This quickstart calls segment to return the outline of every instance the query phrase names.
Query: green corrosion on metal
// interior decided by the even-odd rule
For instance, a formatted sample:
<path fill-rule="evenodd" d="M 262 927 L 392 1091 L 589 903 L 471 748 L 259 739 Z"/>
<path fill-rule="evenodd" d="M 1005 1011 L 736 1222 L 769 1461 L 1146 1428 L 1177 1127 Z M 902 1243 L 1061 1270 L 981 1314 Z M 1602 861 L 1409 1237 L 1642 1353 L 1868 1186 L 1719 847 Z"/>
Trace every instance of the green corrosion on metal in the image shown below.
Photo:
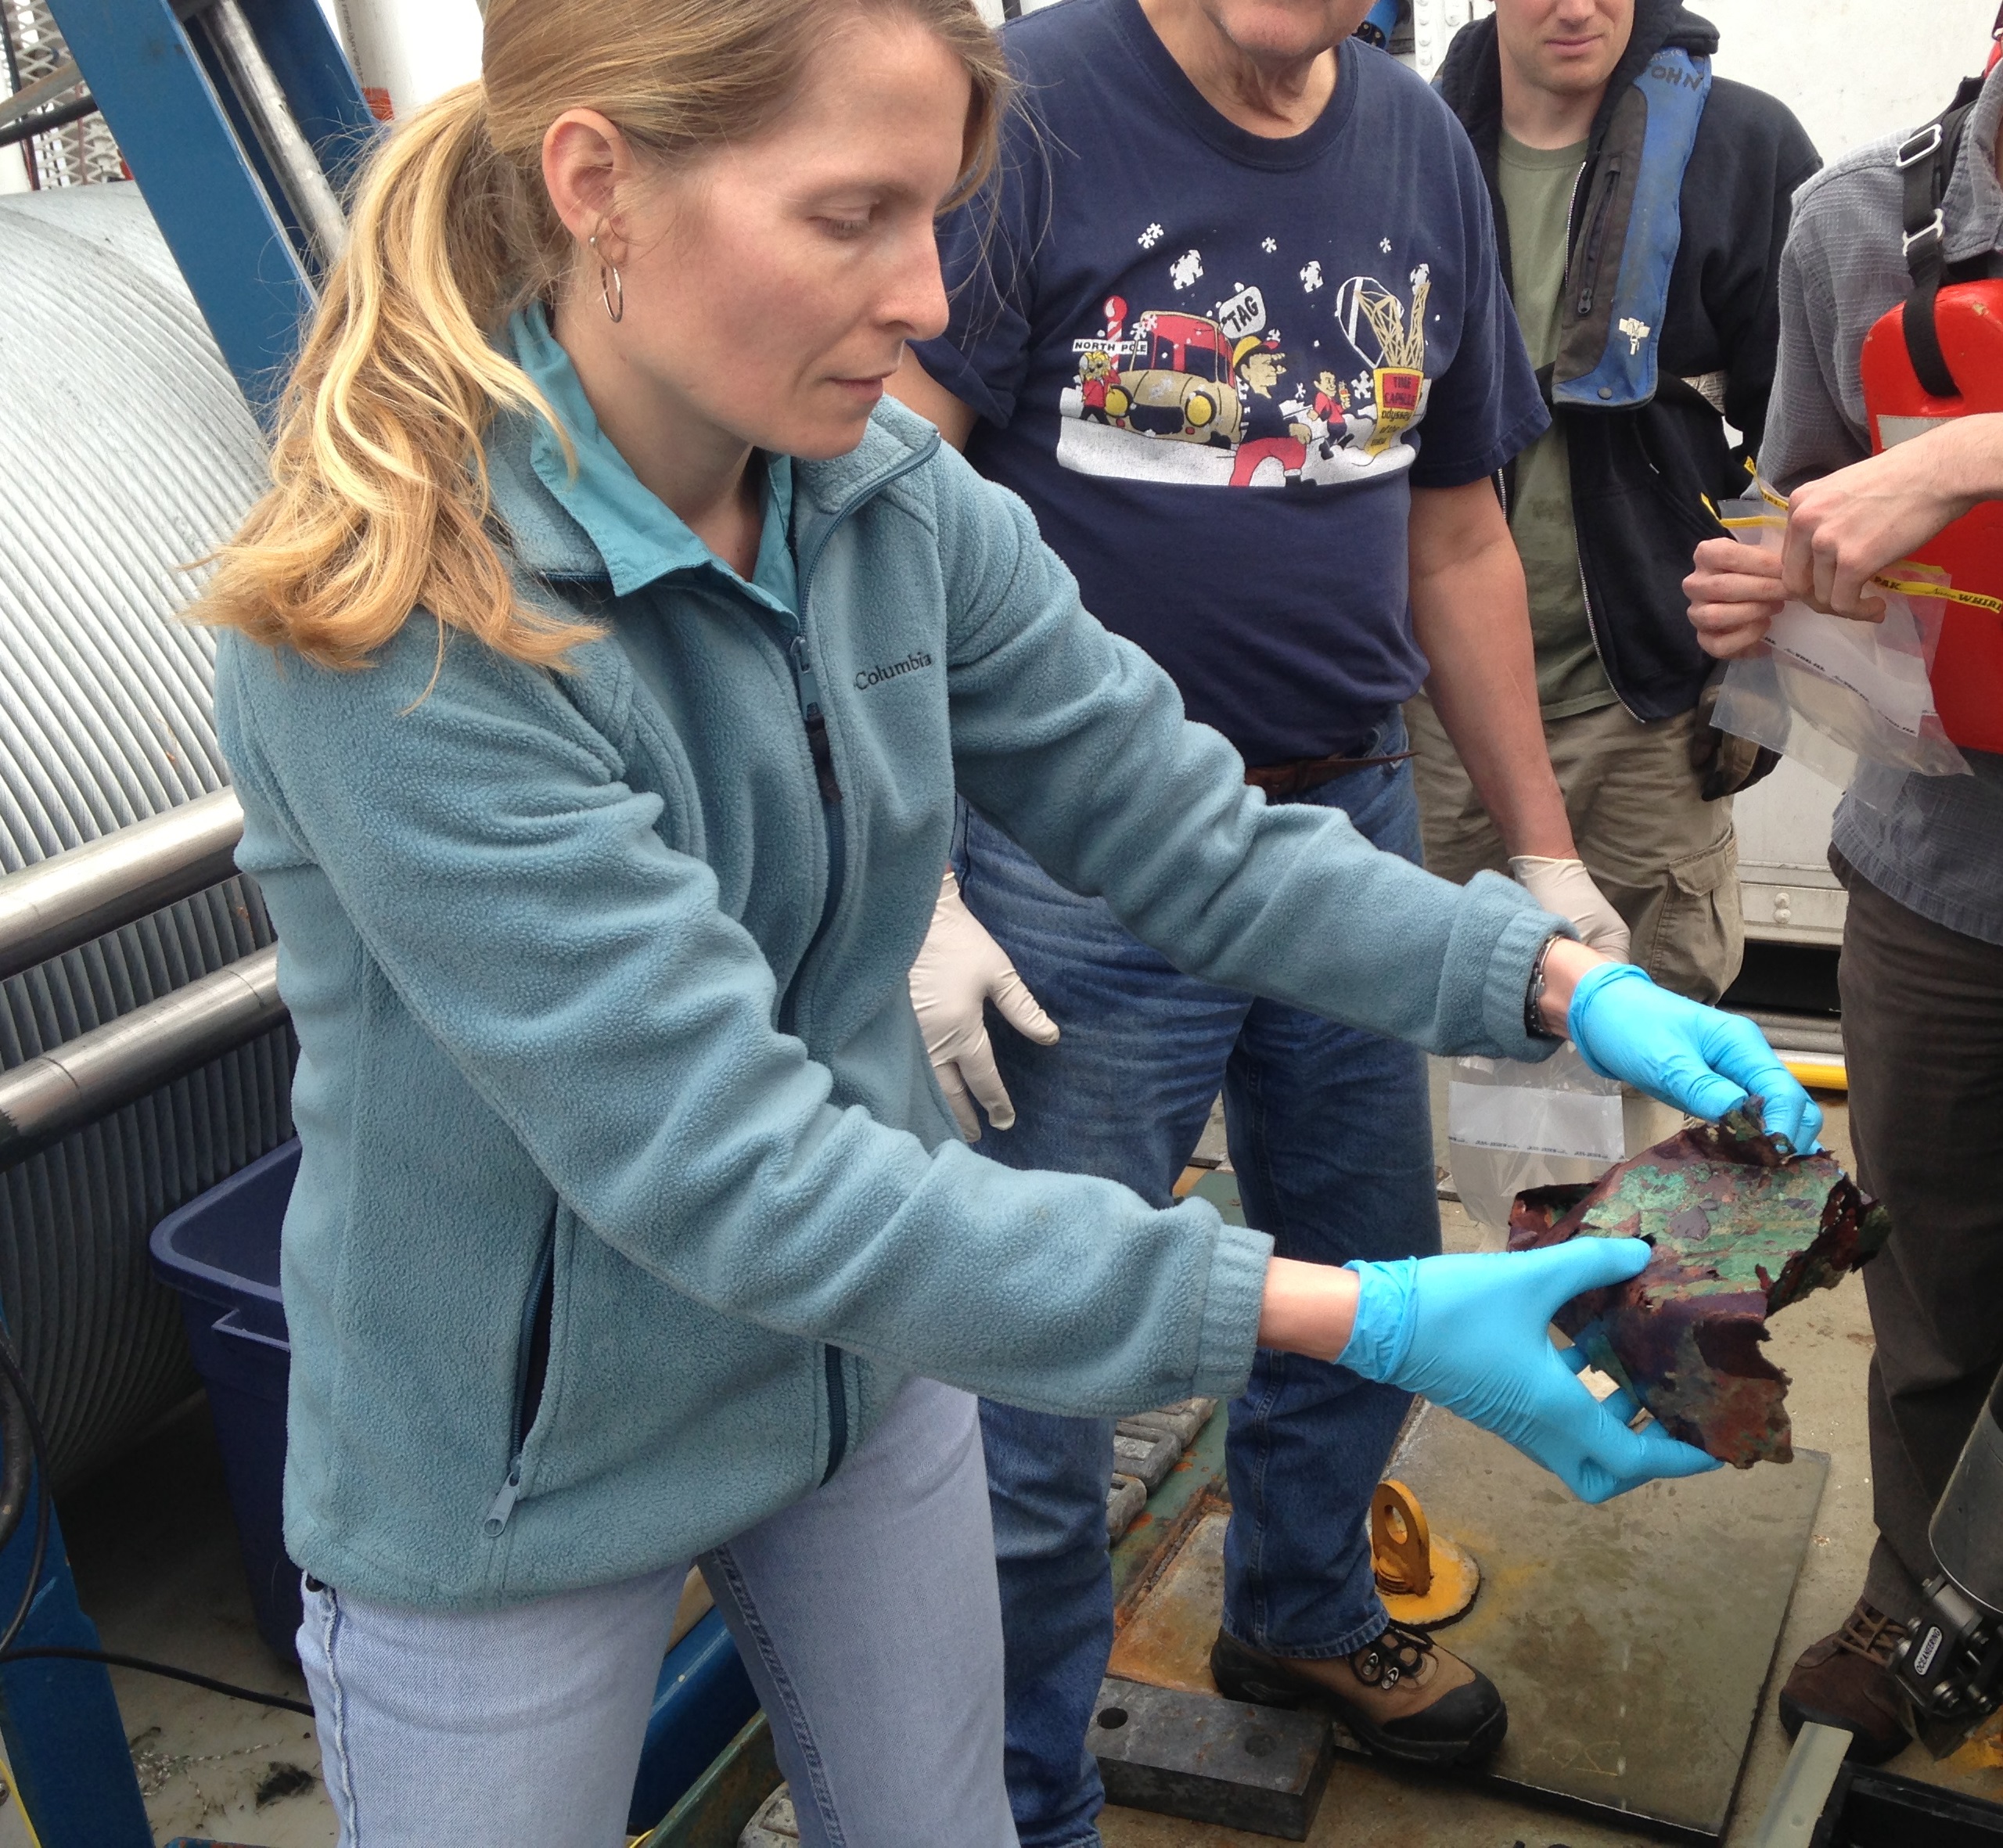
<path fill-rule="evenodd" d="M 1890 1226 L 1883 1209 L 1866 1199 L 1827 1152 L 1796 1156 L 1763 1131 L 1757 1097 L 1715 1125 L 1696 1126 L 1613 1168 L 1593 1185 L 1537 1189 L 1519 1196 L 1511 1222 L 1511 1249 L 1527 1250 L 1581 1235 L 1644 1238 L 1654 1249 L 1649 1265 L 1634 1280 L 1576 1299 L 1556 1318 L 1595 1365 L 1628 1388 L 1670 1433 L 1741 1468 L 1761 1460 L 1790 1461 L 1791 1434 L 1784 1403 L 1788 1377 L 1762 1354 L 1767 1318 L 1818 1289 L 1830 1287 L 1881 1247 Z"/>

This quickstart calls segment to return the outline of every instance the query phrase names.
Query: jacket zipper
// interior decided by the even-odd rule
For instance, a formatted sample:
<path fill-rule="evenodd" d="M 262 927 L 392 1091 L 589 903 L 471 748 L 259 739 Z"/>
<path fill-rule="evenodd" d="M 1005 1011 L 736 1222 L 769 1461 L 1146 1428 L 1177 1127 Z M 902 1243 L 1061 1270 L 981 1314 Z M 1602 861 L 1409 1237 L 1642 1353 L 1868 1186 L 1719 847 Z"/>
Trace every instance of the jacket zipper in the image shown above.
<path fill-rule="evenodd" d="M 807 645 L 806 623 L 812 573 L 830 536 L 854 512 L 888 485 L 929 460 L 938 445 L 937 437 L 861 489 L 836 509 L 797 570 L 799 612 L 786 626 L 787 656 L 821 800 L 828 860 L 827 886 L 819 919 L 782 1000 L 778 1023 L 781 1032 L 794 1032 L 800 989 L 808 963 L 829 929 L 845 888 L 846 843 L 840 810 L 843 796 L 834 766 L 825 716 Z M 823 1364 L 828 1404 L 829 1450 L 822 1481 L 830 1479 L 844 1459 L 849 1441 L 849 1410 L 843 1371 L 843 1352 L 837 1345 L 823 1343 Z"/>
<path fill-rule="evenodd" d="M 1600 188 L 1599 203 L 1587 233 L 1580 289 L 1575 304 L 1575 313 L 1582 318 L 1591 312 L 1595 298 L 1595 274 L 1598 256 L 1611 205 L 1620 178 L 1620 164 L 1617 156 L 1610 160 L 1604 171 L 1604 183 Z"/>
<path fill-rule="evenodd" d="M 1615 685 L 1599 634 L 1581 558 L 1576 562 L 1590 640 L 1607 676 L 1609 688 L 1615 692 L 1617 701 L 1627 713 L 1639 721 L 1639 717 Z"/>
<path fill-rule="evenodd" d="M 1583 284 L 1577 311 L 1581 316 L 1590 311 L 1593 298 L 1593 265 L 1597 255 L 1599 238 L 1619 177 L 1618 160 L 1610 164 L 1607 185 L 1588 240 L 1583 269 Z M 1606 653 L 1598 630 L 1582 559 L 1578 556 L 1575 543 L 1575 563 L 1590 638 L 1604 671 L 1606 667 Z M 1569 273 L 1573 245 L 1572 232 L 1586 177 L 1584 167 L 1567 206 L 1567 269 Z M 1616 699 L 1631 713 L 1616 688 Z M 1568 484 L 1570 465 L 1568 446 L 1567 462 Z M 1609 684 L 1611 687 L 1613 677 L 1608 672 Z"/>
<path fill-rule="evenodd" d="M 512 1400 L 512 1447 L 506 1478 L 487 1512 L 483 1527 L 488 1539 L 498 1539 L 504 1533 L 520 1494 L 523 1456 L 528 1430 L 534 1422 L 534 1412 L 527 1400 L 537 1326 L 553 1282 L 555 1217 L 553 1213 L 521 1318 L 518 1339 L 516 1385 Z"/>

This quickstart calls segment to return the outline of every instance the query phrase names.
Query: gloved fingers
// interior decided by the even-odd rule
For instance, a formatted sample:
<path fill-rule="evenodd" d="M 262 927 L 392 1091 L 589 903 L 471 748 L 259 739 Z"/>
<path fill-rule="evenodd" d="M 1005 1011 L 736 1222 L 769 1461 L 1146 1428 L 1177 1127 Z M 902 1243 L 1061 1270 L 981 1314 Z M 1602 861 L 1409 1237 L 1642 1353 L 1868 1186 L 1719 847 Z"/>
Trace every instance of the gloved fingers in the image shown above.
<path fill-rule="evenodd" d="M 1767 1131 L 1782 1135 L 1793 1150 L 1805 1153 L 1814 1148 L 1822 1120 L 1820 1109 L 1779 1059 L 1758 1028 L 1748 1021 L 1721 1013 L 1706 1042 L 1705 1052 L 1715 1069 L 1764 1101 L 1764 1124 Z"/>
<path fill-rule="evenodd" d="M 1629 1425 L 1643 1408 L 1629 1389 L 1616 1386 L 1614 1392 L 1598 1401 L 1622 1423 Z M 1576 1343 L 1556 1351 L 1559 1358 L 1573 1375 L 1583 1374 L 1591 1364 L 1583 1347 Z"/>
<path fill-rule="evenodd" d="M 1570 1469 L 1557 1471 L 1582 1501 L 1597 1505 L 1658 1479 L 1684 1477 L 1708 1472 L 1721 1465 L 1702 1451 L 1672 1439 L 1656 1424 L 1635 1432 L 1620 1421 L 1612 1402 L 1596 1403 L 1582 1436 L 1582 1451 Z"/>
<path fill-rule="evenodd" d="M 1745 1100 L 1747 1087 L 1711 1068 L 1700 1059 L 1680 1051 L 1662 1060 L 1650 1080 L 1638 1087 L 1678 1109 L 1708 1121 L 1716 1121 Z"/>
<path fill-rule="evenodd" d="M 1631 1426 L 1643 1408 L 1636 1396 L 1627 1388 L 1616 1387 L 1616 1390 L 1599 1401 L 1602 1408 L 1619 1422 L 1625 1426 Z"/>
<path fill-rule="evenodd" d="M 956 1062 L 934 1066 L 934 1073 L 965 1140 L 969 1142 L 978 1142 L 982 1134 L 981 1125 Z"/>
<path fill-rule="evenodd" d="M 1573 919 L 1586 946 L 1621 962 L 1630 960 L 1631 938 L 1628 926 L 1609 906 L 1604 916 Z"/>
<path fill-rule="evenodd" d="M 1054 1044 L 1059 1038 L 1059 1028 L 1040 1005 L 1012 963 L 1005 965 L 1005 971 L 989 991 L 997 1009 L 1011 1026 L 1037 1044 Z"/>
<path fill-rule="evenodd" d="M 961 1079 L 984 1109 L 992 1127 L 1005 1131 L 1012 1127 L 1016 1119 L 1012 1103 L 997 1067 L 990 1039 L 984 1030 L 959 1051 L 957 1061 Z"/>
<path fill-rule="evenodd" d="M 1613 1492 L 1619 1494 L 1656 1479 L 1684 1478 L 1710 1472 L 1723 1467 L 1721 1461 L 1694 1446 L 1674 1439 L 1658 1425 L 1651 1424 L 1638 1431 L 1622 1430 L 1633 1447 L 1631 1461 Z"/>
<path fill-rule="evenodd" d="M 1583 1236 L 1521 1255 L 1523 1264 L 1534 1267 L 1526 1273 L 1532 1285 L 1532 1299 L 1548 1324 L 1558 1309 L 1576 1297 L 1593 1289 L 1627 1281 L 1645 1268 L 1652 1254 L 1652 1247 L 1643 1239 Z M 1552 1350 L 1575 1375 L 1587 1364 L 1582 1351 L 1576 1347 L 1564 1350 Z"/>
<path fill-rule="evenodd" d="M 1570 919 L 1588 947 L 1620 962 L 1627 960 L 1631 937 L 1627 926 L 1580 859 L 1515 855 L 1509 861 L 1512 875 L 1544 909 Z"/>
<path fill-rule="evenodd" d="M 1811 1154 L 1820 1151 L 1819 1134 L 1824 1121 L 1822 1109 L 1806 1091 L 1794 1086 L 1798 1095 L 1767 1099 L 1764 1117 L 1764 1127 L 1771 1132 L 1782 1135 L 1789 1148 L 1799 1154 Z"/>

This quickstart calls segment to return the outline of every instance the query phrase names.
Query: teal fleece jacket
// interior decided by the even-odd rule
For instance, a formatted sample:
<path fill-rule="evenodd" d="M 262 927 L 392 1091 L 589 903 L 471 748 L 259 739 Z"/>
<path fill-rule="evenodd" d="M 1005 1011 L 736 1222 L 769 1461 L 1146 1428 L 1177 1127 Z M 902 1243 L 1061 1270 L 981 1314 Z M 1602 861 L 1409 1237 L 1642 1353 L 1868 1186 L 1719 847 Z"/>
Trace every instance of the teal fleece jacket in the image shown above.
<path fill-rule="evenodd" d="M 839 801 L 824 801 L 789 657 L 791 614 L 714 569 L 615 588 L 607 560 L 534 468 L 535 426 L 504 416 L 488 445 L 495 495 L 527 594 L 605 624 L 563 674 L 531 671 L 415 613 L 366 671 L 340 673 L 225 634 L 218 653 L 218 726 L 246 815 L 239 864 L 260 882 L 280 936 L 280 979 L 300 1044 L 294 1106 L 304 1149 L 284 1231 L 282 1282 L 292 1344 L 285 1535 L 302 1567 L 352 1594 L 419 1607 L 473 1608 L 613 1580 L 692 1556 L 810 1492 L 861 1442 L 907 1372 L 1066 1413 L 1113 1413 L 1242 1389 L 1252 1356 L 1269 1242 L 1192 1199 L 1160 1212 L 1105 1180 L 1004 1169 L 960 1142 L 931 1073 L 905 987 L 948 857 L 955 787 L 1069 886 L 1104 897 L 1128 927 L 1188 971 L 1437 1049 L 1537 1059 L 1523 1011 L 1534 952 L 1562 924 L 1493 875 L 1457 889 L 1366 844 L 1338 811 L 1266 805 L 1220 735 L 1186 722 L 1167 675 L 1092 620 L 1019 500 L 980 480 L 919 418 L 886 402 L 848 456 L 793 466 L 790 521 L 803 664 L 818 689 Z M 594 429 L 574 431 L 598 466 L 611 451 Z"/>

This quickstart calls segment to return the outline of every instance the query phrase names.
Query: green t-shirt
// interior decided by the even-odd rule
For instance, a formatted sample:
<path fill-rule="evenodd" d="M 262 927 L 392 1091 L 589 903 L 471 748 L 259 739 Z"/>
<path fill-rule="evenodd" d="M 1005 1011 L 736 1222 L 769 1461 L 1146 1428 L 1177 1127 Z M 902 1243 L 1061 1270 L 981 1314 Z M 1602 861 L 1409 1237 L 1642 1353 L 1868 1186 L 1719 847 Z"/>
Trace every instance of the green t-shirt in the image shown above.
<path fill-rule="evenodd" d="M 1555 425 L 1517 458 L 1511 523 L 1527 579 L 1540 704 L 1547 718 L 1568 716 L 1613 703 L 1615 697 L 1591 640 L 1577 555 L 1566 451 L 1562 430 Z M 1570 201 L 1587 151 L 1585 142 L 1557 150 L 1530 148 L 1505 132 L 1501 135 L 1498 163 L 1500 192 L 1507 221 L 1517 318 L 1533 365 L 1541 369 L 1556 357 Z"/>

